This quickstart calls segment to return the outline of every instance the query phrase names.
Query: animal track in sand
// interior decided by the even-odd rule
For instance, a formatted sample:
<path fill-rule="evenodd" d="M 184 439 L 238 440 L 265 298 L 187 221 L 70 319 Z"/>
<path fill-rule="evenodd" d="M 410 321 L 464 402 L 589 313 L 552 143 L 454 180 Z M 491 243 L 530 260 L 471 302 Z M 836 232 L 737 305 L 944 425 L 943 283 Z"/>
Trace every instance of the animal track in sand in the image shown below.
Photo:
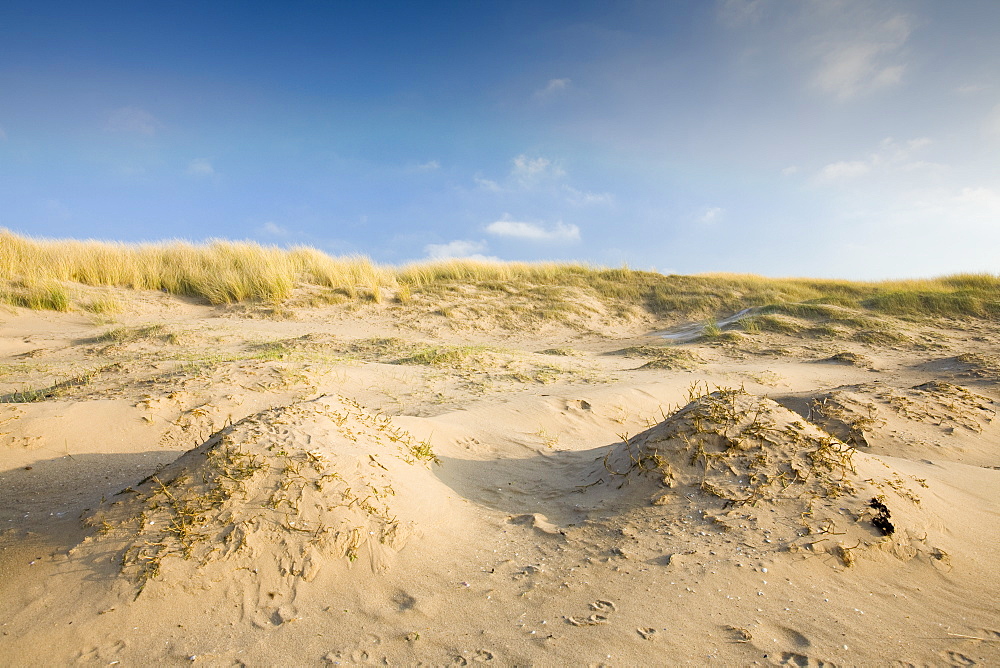
<path fill-rule="evenodd" d="M 485 663 L 493 661 L 494 657 L 492 652 L 482 649 L 477 649 L 468 656 L 464 653 L 454 658 L 450 665 L 455 666 L 464 666 L 469 665 L 470 662 L 475 663 Z"/>
<path fill-rule="evenodd" d="M 581 616 L 577 617 L 573 616 L 566 616 L 567 623 L 575 626 L 589 626 L 608 623 L 609 619 L 608 615 L 617 611 L 617 605 L 611 601 L 605 600 L 599 600 L 588 605 L 594 613 L 586 617 Z"/>

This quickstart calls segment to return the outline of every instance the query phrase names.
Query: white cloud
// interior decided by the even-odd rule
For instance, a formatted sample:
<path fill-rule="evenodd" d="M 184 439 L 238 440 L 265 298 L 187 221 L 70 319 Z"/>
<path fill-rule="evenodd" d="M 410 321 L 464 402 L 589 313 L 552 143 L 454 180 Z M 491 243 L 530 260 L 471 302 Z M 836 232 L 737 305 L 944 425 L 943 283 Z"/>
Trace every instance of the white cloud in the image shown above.
<path fill-rule="evenodd" d="M 786 167 L 781 170 L 781 174 L 784 176 L 791 176 L 797 173 L 799 170 L 798 166 L 794 165 L 789 165 L 791 166 Z"/>
<path fill-rule="evenodd" d="M 564 91 L 570 86 L 571 82 L 570 78 L 558 78 L 556 79 L 550 79 L 545 87 L 536 91 L 534 97 L 541 100 L 548 99 Z"/>
<path fill-rule="evenodd" d="M 570 204 L 582 206 L 589 205 L 610 204 L 614 202 L 614 196 L 610 193 L 597 193 L 582 191 L 567 185 L 564 189 L 567 195 Z"/>
<path fill-rule="evenodd" d="M 109 117 L 107 128 L 112 131 L 153 136 L 162 125 L 151 113 L 135 106 L 127 106 L 112 111 Z"/>
<path fill-rule="evenodd" d="M 565 176 L 565 171 L 558 165 L 543 157 L 531 158 L 524 154 L 514 157 L 511 176 L 524 186 L 528 186 L 546 178 L 560 178 Z"/>
<path fill-rule="evenodd" d="M 537 241 L 580 241 L 580 231 L 578 226 L 561 222 L 557 222 L 553 227 L 547 229 L 539 224 L 505 220 L 490 223 L 486 228 L 487 232 L 497 236 L 515 238 Z"/>
<path fill-rule="evenodd" d="M 609 205 L 614 202 L 614 195 L 607 192 L 594 192 L 579 189 L 568 184 L 565 178 L 568 174 L 558 162 L 543 156 L 531 156 L 522 153 L 512 159 L 510 172 L 501 180 L 488 179 L 477 173 L 473 179 L 479 189 L 515 197 L 526 194 L 546 196 L 561 203 L 576 206 Z"/>
<path fill-rule="evenodd" d="M 288 229 L 271 221 L 267 221 L 260 227 L 260 232 L 267 235 L 276 236 L 284 236 L 288 235 Z"/>
<path fill-rule="evenodd" d="M 428 258 L 434 260 L 457 259 L 469 259 L 487 261 L 495 261 L 499 258 L 482 255 L 481 252 L 488 249 L 487 243 L 483 241 L 456 240 L 443 244 L 429 244 L 424 247 L 424 252 Z"/>
<path fill-rule="evenodd" d="M 820 63 L 811 83 L 818 89 L 841 100 L 846 100 L 863 93 L 898 84 L 902 79 L 905 68 L 901 51 L 912 30 L 911 21 L 906 15 L 896 15 L 884 21 L 866 24 L 862 22 L 854 26 L 849 37 L 835 37 L 821 40 L 821 45 L 816 50 Z"/>
<path fill-rule="evenodd" d="M 712 207 L 706 209 L 699 218 L 700 222 L 704 224 L 710 224 L 718 221 L 724 216 L 725 210 L 720 207 Z"/>
<path fill-rule="evenodd" d="M 434 171 L 440 169 L 440 163 L 436 160 L 431 160 L 427 162 L 416 166 L 417 171 L 425 172 Z"/>
<path fill-rule="evenodd" d="M 866 161 L 841 161 L 826 165 L 821 169 L 817 178 L 821 182 L 834 182 L 847 180 L 856 178 L 868 173 L 871 169 L 871 164 Z"/>
<path fill-rule="evenodd" d="M 929 169 L 944 169 L 947 165 L 914 159 L 913 154 L 925 148 L 933 143 L 931 139 L 924 137 L 909 140 L 902 144 L 891 138 L 884 138 L 866 160 L 840 161 L 828 164 L 821 169 L 815 179 L 817 183 L 826 184 L 849 181 L 878 170 L 915 171 Z"/>
<path fill-rule="evenodd" d="M 517 190 L 530 190 L 536 188 L 544 182 L 558 180 L 565 176 L 566 172 L 556 163 L 545 157 L 530 157 L 524 153 L 513 158 L 511 169 L 503 183 L 485 178 L 478 174 L 474 178 L 475 183 L 481 188 L 494 192 L 501 192 Z"/>
<path fill-rule="evenodd" d="M 7 139 L 7 135 L 5 131 L 1 125 L 0 128 L 0 141 L 6 141 Z"/>
<path fill-rule="evenodd" d="M 474 178 L 475 183 L 481 188 L 493 192 L 499 192 L 504 189 L 495 181 L 476 175 Z"/>
<path fill-rule="evenodd" d="M 211 176 L 216 173 L 210 162 L 206 159 L 199 158 L 191 161 L 188 165 L 186 173 L 190 175 L 202 177 Z"/>

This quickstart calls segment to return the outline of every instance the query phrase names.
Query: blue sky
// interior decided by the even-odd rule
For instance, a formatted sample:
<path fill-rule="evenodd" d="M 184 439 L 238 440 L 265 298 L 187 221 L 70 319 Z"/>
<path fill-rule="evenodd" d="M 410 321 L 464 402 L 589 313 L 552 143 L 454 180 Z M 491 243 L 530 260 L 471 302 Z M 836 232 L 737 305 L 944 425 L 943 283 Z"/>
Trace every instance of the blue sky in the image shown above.
<path fill-rule="evenodd" d="M 361 253 L 385 263 L 464 256 L 520 260 L 567 260 L 686 273 L 715 271 L 850 278 L 918 277 L 965 271 L 1000 272 L 1000 6 L 995 0 L 731 0 L 596 2 L 320 2 L 86 3 L 7 0 L 0 8 L 0 226 L 26 235 L 136 241 L 227 238 L 281 245 L 309 244 L 335 255 Z"/>

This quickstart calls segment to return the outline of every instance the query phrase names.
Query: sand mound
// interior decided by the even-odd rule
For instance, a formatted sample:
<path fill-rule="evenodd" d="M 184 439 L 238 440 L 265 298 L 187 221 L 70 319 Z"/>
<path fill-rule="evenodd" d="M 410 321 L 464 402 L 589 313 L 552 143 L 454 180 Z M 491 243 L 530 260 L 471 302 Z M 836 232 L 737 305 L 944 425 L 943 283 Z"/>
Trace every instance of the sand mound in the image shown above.
<path fill-rule="evenodd" d="M 878 408 L 874 400 L 874 388 L 871 384 L 839 388 L 810 398 L 805 413 L 806 419 L 849 445 L 867 447 L 871 445 L 871 440 L 882 436 L 881 429 L 886 423 L 880 416 Z"/>
<path fill-rule="evenodd" d="M 245 568 L 256 575 L 271 570 L 273 575 L 313 579 L 326 563 L 351 562 L 366 554 L 375 570 L 385 569 L 390 554 L 401 549 L 413 532 L 420 513 L 440 502 L 433 495 L 428 463 L 436 460 L 427 443 L 419 443 L 385 416 L 372 414 L 345 398 L 324 397 L 259 413 L 227 427 L 145 480 L 116 494 L 85 519 L 96 531 L 75 552 L 94 555 L 112 553 L 126 575 L 142 588 L 153 579 L 182 583 L 211 572 L 210 565 L 223 561 L 228 572 Z"/>
<path fill-rule="evenodd" d="M 995 450 L 989 446 L 990 440 L 997 431 L 995 420 L 997 402 L 961 386 L 939 381 L 932 381 L 906 388 L 891 387 L 878 383 L 865 383 L 841 386 L 821 393 L 803 393 L 779 397 L 778 401 L 845 443 L 863 448 L 870 454 L 897 456 L 905 451 L 910 458 L 921 457 L 958 461 L 975 465 L 995 466 L 997 462 Z"/>
<path fill-rule="evenodd" d="M 741 528 L 741 541 L 748 532 L 763 538 L 768 550 L 822 550 L 838 556 L 845 565 L 851 565 L 857 548 L 878 545 L 906 559 L 921 551 L 934 552 L 926 543 L 928 522 L 919 507 L 922 481 L 898 473 L 877 457 L 864 454 L 773 401 L 734 389 L 722 389 L 699 396 L 655 427 L 626 440 L 603 459 L 604 477 L 620 487 L 638 482 L 641 493 L 650 494 L 654 507 L 682 506 L 679 517 L 694 520 L 690 527 L 704 535 L 706 525 L 728 531 Z"/>

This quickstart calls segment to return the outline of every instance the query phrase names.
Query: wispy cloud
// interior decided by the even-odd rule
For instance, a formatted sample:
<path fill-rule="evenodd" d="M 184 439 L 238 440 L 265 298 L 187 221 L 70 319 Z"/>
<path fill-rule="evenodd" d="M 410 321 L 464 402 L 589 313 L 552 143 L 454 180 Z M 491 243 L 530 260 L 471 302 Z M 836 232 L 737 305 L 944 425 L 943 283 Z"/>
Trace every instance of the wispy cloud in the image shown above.
<path fill-rule="evenodd" d="M 511 177 L 523 186 L 533 185 L 544 179 L 555 179 L 562 178 L 566 174 L 560 165 L 544 157 L 530 157 L 525 154 L 521 154 L 514 158 Z"/>
<path fill-rule="evenodd" d="M 699 221 L 704 224 L 709 224 L 714 223 L 722 219 L 725 214 L 725 209 L 718 207 L 709 207 L 703 211 L 699 218 Z"/>
<path fill-rule="evenodd" d="M 906 15 L 896 15 L 883 21 L 853 26 L 856 33 L 848 35 L 835 35 L 822 40 L 816 49 L 819 65 L 812 78 L 812 84 L 821 91 L 840 100 L 848 100 L 860 94 L 873 91 L 900 83 L 906 66 L 902 49 L 912 30 L 911 20 Z"/>
<path fill-rule="evenodd" d="M 579 241 L 581 237 L 579 226 L 558 222 L 553 226 L 548 228 L 535 223 L 501 220 L 490 224 L 485 228 L 488 233 L 496 236 L 536 241 Z"/>
<path fill-rule="evenodd" d="M 566 176 L 566 172 L 557 162 L 542 156 L 531 157 L 526 154 L 521 154 L 512 159 L 510 171 L 502 181 L 485 178 L 480 174 L 476 174 L 473 178 L 479 188 L 493 192 L 505 192 L 521 190 L 532 190 L 546 183 L 550 184 L 561 179 Z"/>
<path fill-rule="evenodd" d="M 493 180 L 487 179 L 479 175 L 474 176 L 474 181 L 479 188 L 492 192 L 501 192 L 503 189 L 500 184 Z"/>
<path fill-rule="evenodd" d="M 3 127 L 1 125 L 0 127 L 0 141 L 6 141 L 8 137 Z"/>
<path fill-rule="evenodd" d="M 436 260 L 455 259 L 469 259 L 487 261 L 497 261 L 496 257 L 483 255 L 482 252 L 488 250 L 488 244 L 484 241 L 455 240 L 444 244 L 428 244 L 423 248 L 428 259 Z"/>
<path fill-rule="evenodd" d="M 850 181 L 876 171 L 894 170 L 911 171 L 927 169 L 940 169 L 946 166 L 938 163 L 915 159 L 915 154 L 933 143 L 929 138 L 921 137 L 900 143 L 891 138 L 883 139 L 876 150 L 863 160 L 838 161 L 826 165 L 820 169 L 816 176 L 815 181 L 820 184 L 832 184 Z"/>
<path fill-rule="evenodd" d="M 288 229 L 275 223 L 272 221 L 267 221 L 259 228 L 259 232 L 266 235 L 280 237 L 287 236 L 289 233 Z"/>
<path fill-rule="evenodd" d="M 191 161 L 186 169 L 186 173 L 193 176 L 202 177 L 212 176 L 216 174 L 215 170 L 210 162 L 207 159 L 199 158 Z"/>
<path fill-rule="evenodd" d="M 108 119 L 107 129 L 116 132 L 139 134 L 151 136 L 164 126 L 150 112 L 135 106 L 127 106 L 112 111 Z"/>
<path fill-rule="evenodd" d="M 609 204 L 614 203 L 614 196 L 609 193 L 598 193 L 583 191 L 567 185 L 563 187 L 568 200 L 571 204 L 579 206 Z"/>
<path fill-rule="evenodd" d="M 435 171 L 440 169 L 440 163 L 436 160 L 430 160 L 428 162 L 416 165 L 414 169 L 419 172 L 428 172 Z"/>
<path fill-rule="evenodd" d="M 861 176 L 869 172 L 872 167 L 871 163 L 867 161 L 840 161 L 826 165 L 822 168 L 817 176 L 817 180 L 824 183 L 829 183 L 853 179 Z"/>
<path fill-rule="evenodd" d="M 570 78 L 556 78 L 549 80 L 546 86 L 536 91 L 532 96 L 538 100 L 548 100 L 568 89 L 571 83 Z"/>

